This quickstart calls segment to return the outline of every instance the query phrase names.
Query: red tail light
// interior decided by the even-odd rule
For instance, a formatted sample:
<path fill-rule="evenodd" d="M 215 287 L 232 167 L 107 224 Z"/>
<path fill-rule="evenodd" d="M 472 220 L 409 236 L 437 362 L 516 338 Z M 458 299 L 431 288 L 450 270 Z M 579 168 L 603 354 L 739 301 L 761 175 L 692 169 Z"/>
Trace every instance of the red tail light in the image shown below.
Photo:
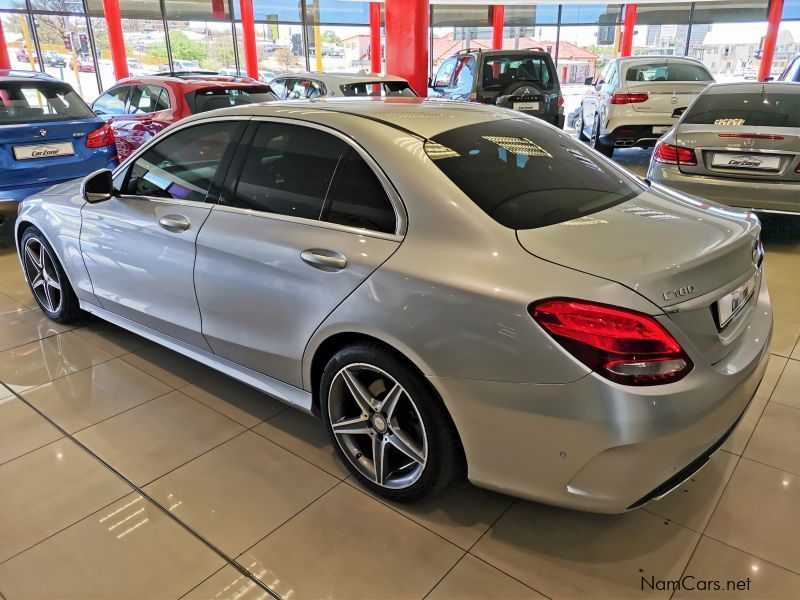
<path fill-rule="evenodd" d="M 661 142 L 656 145 L 653 155 L 654 160 L 662 163 L 671 164 L 681 164 L 691 166 L 697 165 L 697 161 L 694 149 L 668 144 Z"/>
<path fill-rule="evenodd" d="M 86 139 L 86 146 L 89 148 L 98 148 L 107 146 L 111 146 L 115 144 L 115 140 L 113 132 L 109 124 L 105 123 L 103 126 L 89 134 Z"/>
<path fill-rule="evenodd" d="M 649 315 L 621 308 L 572 299 L 550 299 L 531 303 L 529 311 L 534 320 L 571 354 L 598 374 L 612 381 L 628 385 L 655 385 L 678 381 L 691 371 L 693 364 L 680 345 L 664 327 Z"/>
<path fill-rule="evenodd" d="M 615 93 L 610 96 L 609 101 L 610 104 L 629 104 L 646 102 L 648 99 L 648 93 L 635 93 L 631 94 L 625 93 Z"/>
<path fill-rule="evenodd" d="M 559 95 L 557 100 L 557 104 L 559 107 L 563 106 L 565 102 L 563 96 L 561 95 Z"/>

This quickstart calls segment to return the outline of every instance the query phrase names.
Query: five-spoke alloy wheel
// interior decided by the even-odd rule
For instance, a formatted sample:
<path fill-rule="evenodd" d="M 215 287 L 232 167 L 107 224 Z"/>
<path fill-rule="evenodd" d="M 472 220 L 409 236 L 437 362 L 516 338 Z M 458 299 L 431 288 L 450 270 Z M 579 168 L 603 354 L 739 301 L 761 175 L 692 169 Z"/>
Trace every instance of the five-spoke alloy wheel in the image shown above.
<path fill-rule="evenodd" d="M 25 230 L 20 241 L 21 254 L 25 277 L 36 300 L 43 312 L 50 318 L 59 322 L 69 322 L 78 317 L 80 313 L 79 302 L 53 249 L 38 229 L 31 226 Z"/>

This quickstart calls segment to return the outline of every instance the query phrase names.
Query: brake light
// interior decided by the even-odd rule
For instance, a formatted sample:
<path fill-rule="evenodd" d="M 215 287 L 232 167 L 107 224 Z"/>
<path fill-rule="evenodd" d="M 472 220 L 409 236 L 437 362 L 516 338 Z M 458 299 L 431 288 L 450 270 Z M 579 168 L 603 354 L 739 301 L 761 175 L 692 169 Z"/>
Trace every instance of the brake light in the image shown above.
<path fill-rule="evenodd" d="M 559 95 L 557 99 L 557 104 L 559 107 L 563 106 L 565 102 L 563 96 L 561 95 Z"/>
<path fill-rule="evenodd" d="M 697 162 L 695 153 L 693 149 L 660 142 L 655 147 L 653 155 L 653 159 L 659 162 L 669 164 L 680 164 L 690 166 L 695 166 Z"/>
<path fill-rule="evenodd" d="M 678 381 L 691 371 L 693 364 L 680 345 L 668 331 L 651 316 L 631 310 L 584 301 L 564 298 L 536 301 L 529 306 L 529 312 L 535 321 L 565 349 L 577 359 L 603 377 L 618 383 L 637 386 L 663 384 Z"/>
<path fill-rule="evenodd" d="M 649 98 L 647 93 L 615 93 L 610 96 L 609 101 L 610 104 L 629 104 L 646 102 Z"/>
<path fill-rule="evenodd" d="M 770 134 L 748 134 L 726 133 L 721 133 L 717 136 L 723 138 L 731 138 L 752 139 L 775 140 L 783 140 L 785 136 Z"/>
<path fill-rule="evenodd" d="M 97 148 L 115 145 L 115 140 L 113 130 L 107 122 L 103 126 L 89 134 L 86 139 L 86 146 L 89 148 Z"/>

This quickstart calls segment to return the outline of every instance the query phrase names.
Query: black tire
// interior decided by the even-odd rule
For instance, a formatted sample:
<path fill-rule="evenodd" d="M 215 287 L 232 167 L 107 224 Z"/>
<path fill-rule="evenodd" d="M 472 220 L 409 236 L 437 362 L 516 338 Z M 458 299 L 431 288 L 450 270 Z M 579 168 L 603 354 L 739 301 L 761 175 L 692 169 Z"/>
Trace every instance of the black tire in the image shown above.
<path fill-rule="evenodd" d="M 322 417 L 332 443 L 341 459 L 361 484 L 376 494 L 395 501 L 411 502 L 438 493 L 463 473 L 464 460 L 462 448 L 454 425 L 440 398 L 420 374 L 401 356 L 379 343 L 363 342 L 349 345 L 341 349 L 329 360 L 322 373 L 320 384 L 320 404 Z M 405 487 L 388 487 L 389 483 L 380 485 L 365 475 L 353 461 L 359 459 L 360 465 L 369 464 L 375 437 L 391 437 L 395 430 L 390 429 L 383 436 L 370 424 L 371 434 L 350 435 L 343 437 L 333 433 L 332 412 L 331 391 L 334 395 L 333 404 L 343 402 L 335 396 L 342 393 L 342 374 L 346 368 L 363 369 L 371 366 L 387 374 L 403 388 L 405 395 L 398 402 L 396 412 L 400 412 L 401 402 L 412 404 L 422 425 L 421 430 L 427 441 L 427 450 L 423 466 L 410 465 L 421 470 L 416 479 Z M 389 397 L 388 393 L 372 391 L 377 387 L 385 390 L 383 383 L 374 383 L 368 386 L 374 400 Z M 395 455 L 395 463 L 402 463 L 410 460 L 404 455 L 398 454 L 395 448 L 387 443 L 390 458 Z M 346 437 L 364 447 L 364 454 L 352 452 L 347 446 Z M 389 473 L 399 473 L 398 478 L 402 478 L 404 470 L 400 468 Z M 391 419 L 397 425 L 400 417 L 396 415 Z M 386 465 L 392 465 L 388 457 Z M 342 423 L 343 419 L 337 419 L 337 423 Z"/>
<path fill-rule="evenodd" d="M 23 233 L 20 243 L 20 253 L 24 267 L 24 275 L 34 297 L 41 310 L 52 320 L 61 323 L 68 323 L 76 321 L 82 316 L 83 312 L 80 308 L 78 299 L 55 252 L 40 230 L 34 226 L 29 226 Z M 33 252 L 37 248 L 44 251 L 44 262 L 44 272 L 48 274 L 48 278 L 57 282 L 60 287 L 56 297 L 56 290 L 47 283 L 40 284 L 34 287 L 34 281 L 38 280 L 37 271 L 37 265 L 27 251 L 29 247 Z M 43 292 L 41 288 L 47 288 L 50 295 L 52 307 L 47 304 L 47 294 Z M 43 270 L 38 269 L 38 274 Z"/>
<path fill-rule="evenodd" d="M 542 92 L 535 82 L 525 81 L 517 81 L 510 84 L 504 89 L 501 92 L 495 100 L 495 104 L 502 107 L 512 108 L 515 98 L 527 96 L 541 96 Z"/>
<path fill-rule="evenodd" d="M 589 142 L 589 137 L 585 135 L 584 130 L 583 116 L 581 112 L 576 119 L 575 126 L 577 130 L 577 136 L 580 141 L 585 142 Z"/>
<path fill-rule="evenodd" d="M 608 157 L 612 157 L 614 150 L 613 146 L 602 143 L 599 139 L 599 115 L 596 115 L 594 120 L 591 137 L 588 144 L 595 150 Z"/>

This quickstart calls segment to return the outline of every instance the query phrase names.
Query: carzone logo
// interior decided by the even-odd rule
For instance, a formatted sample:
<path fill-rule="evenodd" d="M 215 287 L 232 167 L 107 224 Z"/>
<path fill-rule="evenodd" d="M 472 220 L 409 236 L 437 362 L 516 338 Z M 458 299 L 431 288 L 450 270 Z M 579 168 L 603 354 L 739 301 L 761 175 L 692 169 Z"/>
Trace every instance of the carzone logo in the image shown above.
<path fill-rule="evenodd" d="M 52 156 L 55 156 L 59 154 L 59 149 L 55 147 L 51 146 L 38 146 L 31 151 L 31 157 L 36 158 Z"/>
<path fill-rule="evenodd" d="M 748 156 L 734 156 L 729 159 L 727 163 L 728 166 L 745 167 L 758 167 L 762 166 L 763 162 L 759 159 Z"/>

